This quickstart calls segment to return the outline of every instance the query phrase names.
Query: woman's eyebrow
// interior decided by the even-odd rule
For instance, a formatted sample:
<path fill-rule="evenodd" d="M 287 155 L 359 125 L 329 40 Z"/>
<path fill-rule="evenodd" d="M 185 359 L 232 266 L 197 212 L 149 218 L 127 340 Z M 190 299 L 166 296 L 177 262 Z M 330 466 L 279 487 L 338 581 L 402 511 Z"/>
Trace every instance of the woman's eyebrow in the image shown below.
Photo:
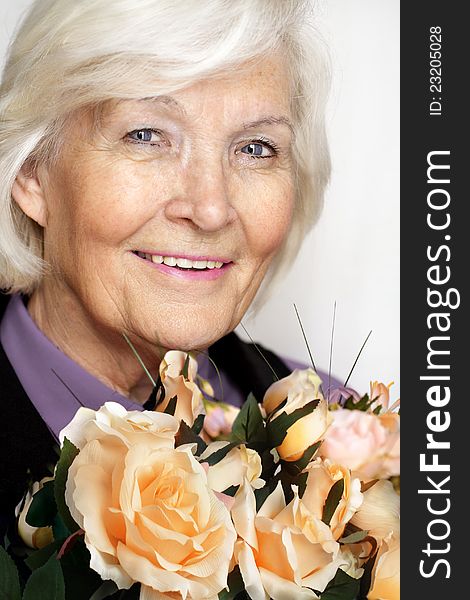
<path fill-rule="evenodd" d="M 179 111 L 182 115 L 186 115 L 186 111 L 184 107 L 177 100 L 171 96 L 165 95 L 155 96 L 145 97 L 138 100 L 140 102 L 157 103 L 161 103 L 173 107 Z"/>
<path fill-rule="evenodd" d="M 242 128 L 246 129 L 255 128 L 261 125 L 287 125 L 294 134 L 294 128 L 292 123 L 288 117 L 284 116 L 272 116 L 267 116 L 257 120 L 244 123 Z"/>

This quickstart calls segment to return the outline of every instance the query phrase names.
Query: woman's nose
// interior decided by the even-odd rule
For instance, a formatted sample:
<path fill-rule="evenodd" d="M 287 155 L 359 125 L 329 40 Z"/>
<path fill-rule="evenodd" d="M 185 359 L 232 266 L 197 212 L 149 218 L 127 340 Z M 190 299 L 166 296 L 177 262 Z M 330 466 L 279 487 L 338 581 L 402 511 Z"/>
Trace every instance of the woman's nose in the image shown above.
<path fill-rule="evenodd" d="M 189 221 L 201 231 L 214 232 L 222 229 L 236 219 L 236 213 L 231 201 L 227 178 L 222 164 L 203 164 L 199 162 L 188 165 L 184 177 L 184 184 L 180 192 L 168 201 L 165 208 L 166 217 L 173 221 Z"/>

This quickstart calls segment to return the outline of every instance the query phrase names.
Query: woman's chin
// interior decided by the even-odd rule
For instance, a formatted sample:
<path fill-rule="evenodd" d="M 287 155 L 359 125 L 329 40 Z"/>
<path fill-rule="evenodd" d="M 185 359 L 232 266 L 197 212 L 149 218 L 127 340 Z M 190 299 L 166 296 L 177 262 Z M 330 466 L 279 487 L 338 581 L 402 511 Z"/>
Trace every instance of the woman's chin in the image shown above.
<path fill-rule="evenodd" d="M 191 351 L 194 350 L 205 350 L 222 337 L 235 328 L 228 323 L 223 324 L 217 323 L 218 327 L 214 327 L 215 323 L 205 322 L 205 320 L 198 320 L 197 315 L 194 315 L 194 321 L 187 325 L 176 317 L 171 323 L 159 324 L 155 324 L 147 329 L 144 335 L 144 339 L 149 343 L 162 351 L 171 350 Z M 149 331 L 155 331 L 155 336 L 149 336 Z"/>

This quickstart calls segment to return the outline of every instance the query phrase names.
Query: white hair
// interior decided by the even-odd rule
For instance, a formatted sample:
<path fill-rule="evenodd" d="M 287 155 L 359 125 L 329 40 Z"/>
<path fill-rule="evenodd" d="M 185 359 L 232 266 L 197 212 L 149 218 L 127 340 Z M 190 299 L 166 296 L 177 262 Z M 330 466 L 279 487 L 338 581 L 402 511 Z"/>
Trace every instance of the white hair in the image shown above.
<path fill-rule="evenodd" d="M 44 272 L 42 228 L 24 214 L 11 197 L 12 185 L 24 164 L 52 163 L 60 152 L 60 131 L 73 111 L 86 107 L 96 107 L 109 99 L 131 99 L 165 94 L 186 87 L 195 81 L 221 75 L 250 62 L 280 52 L 285 56 L 289 71 L 295 133 L 294 152 L 296 200 L 291 229 L 272 269 L 271 278 L 295 257 L 306 233 L 317 219 L 330 173 L 330 164 L 324 124 L 324 113 L 329 80 L 329 70 L 323 45 L 312 23 L 312 2 L 305 0 L 134 0 L 36 0 L 25 17 L 10 47 L 0 90 L 0 288 L 13 292 L 31 293 L 37 286 Z"/>

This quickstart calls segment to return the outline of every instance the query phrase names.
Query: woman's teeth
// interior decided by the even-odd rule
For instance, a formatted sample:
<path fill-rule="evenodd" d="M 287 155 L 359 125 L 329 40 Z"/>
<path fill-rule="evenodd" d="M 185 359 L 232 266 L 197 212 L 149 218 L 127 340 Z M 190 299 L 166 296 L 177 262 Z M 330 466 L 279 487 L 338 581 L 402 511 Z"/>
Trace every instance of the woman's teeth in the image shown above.
<path fill-rule="evenodd" d="M 140 257 L 158 264 L 164 264 L 168 266 L 175 267 L 175 266 L 184 269 L 208 269 L 221 268 L 224 263 L 218 261 L 198 260 L 194 261 L 186 258 L 179 258 L 168 256 L 154 255 L 137 251 L 136 254 Z"/>

